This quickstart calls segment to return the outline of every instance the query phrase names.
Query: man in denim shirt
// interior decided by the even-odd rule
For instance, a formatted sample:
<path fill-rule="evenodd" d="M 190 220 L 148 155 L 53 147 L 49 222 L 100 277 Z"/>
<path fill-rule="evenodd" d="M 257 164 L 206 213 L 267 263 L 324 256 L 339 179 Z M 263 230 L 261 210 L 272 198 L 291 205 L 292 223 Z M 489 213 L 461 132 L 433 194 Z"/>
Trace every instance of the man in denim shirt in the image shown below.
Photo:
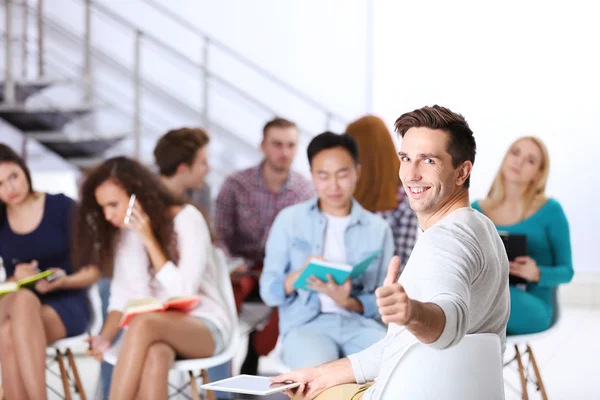
<path fill-rule="evenodd" d="M 279 325 L 283 341 L 283 357 L 286 364 L 293 369 L 319 365 L 365 349 L 384 337 L 387 329 L 381 324 L 374 291 L 385 281 L 387 263 L 394 251 L 392 232 L 388 224 L 380 217 L 364 209 L 352 198 L 360 173 L 357 144 L 351 136 L 326 132 L 312 139 L 307 151 L 312 176 L 318 197 L 305 202 L 285 208 L 275 219 L 267 241 L 263 272 L 260 281 L 260 295 L 266 304 L 279 307 L 280 318 Z M 382 251 L 363 275 L 338 286 L 330 277 L 327 283 L 313 277 L 309 280 L 312 290 L 296 289 L 292 286 L 307 264 L 309 257 L 321 257 L 333 263 L 356 264 L 378 249 Z"/>

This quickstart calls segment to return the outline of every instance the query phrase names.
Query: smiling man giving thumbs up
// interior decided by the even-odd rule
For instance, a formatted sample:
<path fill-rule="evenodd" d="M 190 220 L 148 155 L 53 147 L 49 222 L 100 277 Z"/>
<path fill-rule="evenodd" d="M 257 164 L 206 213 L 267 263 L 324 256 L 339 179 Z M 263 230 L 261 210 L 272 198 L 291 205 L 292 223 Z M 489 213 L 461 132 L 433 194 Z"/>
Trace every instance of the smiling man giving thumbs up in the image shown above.
<path fill-rule="evenodd" d="M 401 262 L 399 257 L 395 255 L 389 263 L 387 275 L 385 280 L 383 286 L 376 291 L 378 308 L 383 322 L 388 324 L 392 323 L 406 327 L 417 339 L 423 343 L 430 343 L 436 340 L 440 336 L 445 324 L 445 316 L 443 311 L 440 307 L 433 303 L 424 303 L 410 298 L 401 283 L 398 282 L 398 276 Z"/>
<path fill-rule="evenodd" d="M 296 371 L 271 379 L 278 382 L 289 381 L 304 383 L 293 393 L 288 391 L 288 396 L 300 399 L 339 400 L 372 400 L 380 398 L 382 388 L 408 349 L 415 344 L 427 345 L 435 349 L 446 349 L 459 343 L 467 333 L 493 333 L 499 336 L 504 347 L 506 326 L 509 314 L 508 261 L 504 247 L 493 223 L 488 218 L 470 208 L 468 187 L 475 156 L 475 141 L 472 132 L 464 118 L 444 107 L 434 106 L 419 109 L 402 115 L 396 122 L 396 130 L 402 137 L 400 156 L 400 176 L 412 208 L 418 217 L 421 233 L 400 277 L 400 259 L 395 257 L 390 261 L 385 282 L 375 291 L 377 305 L 382 321 L 388 325 L 387 336 L 365 350 L 342 359 L 314 368 Z"/>

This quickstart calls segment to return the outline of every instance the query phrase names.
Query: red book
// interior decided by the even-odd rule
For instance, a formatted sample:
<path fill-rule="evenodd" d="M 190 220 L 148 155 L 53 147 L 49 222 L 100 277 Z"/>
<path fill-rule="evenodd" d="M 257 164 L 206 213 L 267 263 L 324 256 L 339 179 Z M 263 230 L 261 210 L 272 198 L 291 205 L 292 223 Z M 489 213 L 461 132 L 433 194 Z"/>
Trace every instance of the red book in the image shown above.
<path fill-rule="evenodd" d="M 145 299 L 133 300 L 129 302 L 120 323 L 120 327 L 122 328 L 129 324 L 135 315 L 151 312 L 178 311 L 186 313 L 190 312 L 195 309 L 200 302 L 200 296 L 191 296 L 187 297 L 173 297 L 164 302 L 162 302 L 156 299 Z"/>

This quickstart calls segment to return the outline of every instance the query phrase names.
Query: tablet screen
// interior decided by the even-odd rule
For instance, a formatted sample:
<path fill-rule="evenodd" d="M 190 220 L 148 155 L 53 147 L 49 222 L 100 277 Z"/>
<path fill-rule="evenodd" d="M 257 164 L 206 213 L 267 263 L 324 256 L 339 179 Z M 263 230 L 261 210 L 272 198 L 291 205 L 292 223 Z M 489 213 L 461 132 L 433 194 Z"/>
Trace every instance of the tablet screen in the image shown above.
<path fill-rule="evenodd" d="M 208 390 L 229 392 L 260 395 L 267 395 L 279 392 L 300 386 L 301 383 L 273 383 L 266 377 L 247 375 L 240 375 L 235 377 L 203 385 L 202 388 Z"/>

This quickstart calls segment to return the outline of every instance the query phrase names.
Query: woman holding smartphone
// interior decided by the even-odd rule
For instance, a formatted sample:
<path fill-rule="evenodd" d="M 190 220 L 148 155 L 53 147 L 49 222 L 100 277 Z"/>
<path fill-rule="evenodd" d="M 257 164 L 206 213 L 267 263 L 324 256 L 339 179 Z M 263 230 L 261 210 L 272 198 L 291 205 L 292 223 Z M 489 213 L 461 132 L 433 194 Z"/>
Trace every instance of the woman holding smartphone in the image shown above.
<path fill-rule="evenodd" d="M 98 255 L 101 269 L 113 275 L 108 316 L 100 335 L 91 339 L 91 352 L 100 361 L 120 330 L 120 322 L 129 300 L 153 298 L 163 301 L 176 296 L 201 296 L 201 303 L 192 312 L 152 312 L 135 316 L 124 332 L 109 394 L 111 399 L 165 399 L 168 394 L 168 370 L 176 358 L 186 359 L 208 357 L 221 352 L 228 340 L 233 324 L 228 315 L 225 299 L 221 297 L 212 256 L 212 245 L 206 221 L 198 210 L 171 195 L 151 172 L 136 161 L 123 157 L 118 157 L 106 161 L 90 173 L 82 187 L 82 198 L 77 227 L 78 249 L 84 253 L 90 252 Z M 132 207 L 128 207 L 134 193 L 136 197 Z"/>
<path fill-rule="evenodd" d="M 75 210 L 75 202 L 63 194 L 55 195 L 33 191 L 30 172 L 22 158 L 6 145 L 0 144 L 0 255 L 8 281 L 19 281 L 43 271 L 51 270 L 55 279 L 38 281 L 34 287 L 20 289 L 0 297 L 0 361 L 6 399 L 46 399 L 45 369 L 46 346 L 57 340 L 86 332 L 90 314 L 86 293 L 83 289 L 91 285 L 100 275 L 97 268 L 90 266 L 74 271 L 71 255 L 72 231 L 72 217 Z"/>

